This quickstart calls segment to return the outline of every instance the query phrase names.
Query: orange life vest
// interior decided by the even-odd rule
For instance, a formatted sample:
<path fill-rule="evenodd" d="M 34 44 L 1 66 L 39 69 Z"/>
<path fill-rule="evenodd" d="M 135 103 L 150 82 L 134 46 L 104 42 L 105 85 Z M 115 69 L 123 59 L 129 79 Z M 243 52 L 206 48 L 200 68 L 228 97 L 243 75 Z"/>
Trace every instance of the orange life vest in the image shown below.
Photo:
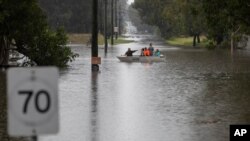
<path fill-rule="evenodd" d="M 145 49 L 144 52 L 144 56 L 150 56 L 150 51 L 147 49 Z"/>

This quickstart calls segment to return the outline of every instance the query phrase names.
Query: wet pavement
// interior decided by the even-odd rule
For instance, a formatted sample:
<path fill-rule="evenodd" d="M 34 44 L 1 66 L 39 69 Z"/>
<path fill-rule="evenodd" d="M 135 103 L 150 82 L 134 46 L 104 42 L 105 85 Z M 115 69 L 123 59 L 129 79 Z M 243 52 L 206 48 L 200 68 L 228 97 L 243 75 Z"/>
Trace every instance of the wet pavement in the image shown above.
<path fill-rule="evenodd" d="M 60 111 L 60 132 L 56 135 L 38 137 L 42 141 L 202 141 L 229 141 L 229 124 L 250 124 L 250 86 L 250 50 L 239 50 L 232 56 L 229 51 L 225 50 L 208 51 L 204 49 L 200 49 L 171 47 L 164 44 L 156 38 L 154 39 L 150 36 L 144 36 L 142 41 L 140 37 L 136 37 L 138 42 L 110 47 L 106 56 L 103 48 L 99 49 L 99 56 L 103 58 L 99 73 L 91 73 L 90 56 L 91 49 L 81 45 L 72 46 L 73 50 L 81 55 L 80 57 L 70 64 L 70 68 L 60 71 L 59 89 Z M 137 49 L 148 46 L 151 41 L 155 48 L 160 49 L 166 58 L 166 62 L 148 64 L 146 63 L 128 63 L 120 62 L 115 56 L 123 54 L 128 48 Z"/>

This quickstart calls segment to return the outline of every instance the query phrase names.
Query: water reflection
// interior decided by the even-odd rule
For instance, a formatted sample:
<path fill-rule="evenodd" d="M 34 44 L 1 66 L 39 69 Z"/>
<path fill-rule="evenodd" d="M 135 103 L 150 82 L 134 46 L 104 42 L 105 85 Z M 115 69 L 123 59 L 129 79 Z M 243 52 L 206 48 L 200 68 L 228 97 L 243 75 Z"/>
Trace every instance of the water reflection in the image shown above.
<path fill-rule="evenodd" d="M 98 82 L 97 84 L 98 80 L 98 76 L 99 72 L 95 71 L 91 73 L 91 93 L 90 91 L 91 97 L 91 112 L 90 116 L 91 122 L 91 141 L 98 141 Z"/>

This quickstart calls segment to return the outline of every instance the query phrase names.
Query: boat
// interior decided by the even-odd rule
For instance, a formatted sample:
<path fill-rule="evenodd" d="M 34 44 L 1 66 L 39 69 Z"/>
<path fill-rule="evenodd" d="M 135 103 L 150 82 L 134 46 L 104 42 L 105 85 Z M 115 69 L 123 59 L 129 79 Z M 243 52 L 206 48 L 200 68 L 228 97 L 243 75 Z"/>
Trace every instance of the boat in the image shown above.
<path fill-rule="evenodd" d="M 163 55 L 159 56 L 145 56 L 135 55 L 133 56 L 117 56 L 118 59 L 122 62 L 140 62 L 144 63 L 159 62 L 163 62 L 165 61 L 165 57 Z"/>

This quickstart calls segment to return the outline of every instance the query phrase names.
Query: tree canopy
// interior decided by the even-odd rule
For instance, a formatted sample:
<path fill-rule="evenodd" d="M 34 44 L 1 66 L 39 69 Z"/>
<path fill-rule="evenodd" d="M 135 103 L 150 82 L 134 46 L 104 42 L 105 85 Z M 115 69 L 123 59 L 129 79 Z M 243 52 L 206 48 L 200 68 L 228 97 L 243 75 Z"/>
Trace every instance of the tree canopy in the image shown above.
<path fill-rule="evenodd" d="M 142 21 L 140 16 L 139 15 L 138 11 L 131 6 L 129 6 L 128 11 L 129 18 L 132 22 L 134 26 L 135 25 L 137 28 L 138 32 L 143 33 L 153 33 L 155 32 L 155 28 L 152 26 L 146 24 Z"/>
<path fill-rule="evenodd" d="M 143 21 L 149 24 L 158 26 L 159 27 L 161 32 L 164 37 L 169 37 L 178 35 L 189 34 L 191 35 L 196 32 L 202 32 L 204 28 L 201 21 L 203 20 L 201 9 L 201 5 L 198 1 L 200 0 L 145 0 L 135 0 L 133 7 L 137 9 L 142 18 Z"/>
<path fill-rule="evenodd" d="M 15 48 L 18 52 L 23 54 L 33 61 L 38 65 L 56 65 L 60 67 L 66 66 L 67 62 L 72 61 L 76 56 L 66 45 L 67 40 L 66 35 L 62 29 L 54 31 L 50 29 L 47 23 L 46 17 L 42 10 L 39 6 L 37 0 L 0 0 L 0 5 L 1 9 L 0 14 L 0 41 L 1 49 L 0 51 L 1 55 L 0 60 L 0 64 L 6 64 L 6 58 L 8 58 L 8 52 L 11 48 Z"/>
<path fill-rule="evenodd" d="M 66 32 L 69 33 L 89 33 L 91 32 L 92 24 L 92 1 L 94 0 L 38 0 L 40 5 L 45 12 L 48 18 L 48 22 L 50 26 L 54 29 L 61 26 L 65 27 Z M 102 34 L 104 30 L 104 0 L 99 0 L 98 2 L 99 8 L 99 28 Z M 118 12 L 117 10 L 120 25 L 122 29 L 123 18 L 122 14 L 125 12 L 125 8 L 127 4 L 126 1 L 128 0 L 117 0 L 118 5 L 117 6 Z M 108 14 L 107 19 L 108 17 L 108 31 L 111 31 L 111 0 L 106 0 L 107 4 Z"/>
<path fill-rule="evenodd" d="M 143 21 L 149 24 L 158 26 L 161 32 L 162 36 L 166 37 L 166 38 L 174 36 L 183 35 L 194 35 L 202 33 L 207 35 L 213 40 L 217 41 L 219 43 L 227 36 L 236 31 L 242 34 L 249 34 L 250 16 L 250 2 L 245 0 L 224 0 L 220 1 L 216 0 L 135 0 L 133 7 L 137 9 Z"/>
<path fill-rule="evenodd" d="M 225 0 L 221 1 L 211 0 L 203 0 L 202 3 L 202 7 L 204 11 L 204 14 L 206 18 L 208 33 L 213 37 L 219 34 L 224 35 L 235 31 L 240 28 L 242 33 L 249 33 L 250 27 L 249 28 L 250 22 L 250 12 L 249 7 L 250 9 L 250 3 L 249 1 L 241 0 Z"/>
<path fill-rule="evenodd" d="M 92 0 L 39 0 L 39 4 L 45 12 L 48 18 L 48 21 L 49 25 L 55 29 L 61 26 L 65 27 L 66 32 L 77 33 L 83 33 L 83 32 L 87 33 L 91 32 L 91 27 L 92 21 L 91 23 L 92 15 L 92 9 L 91 11 L 92 5 Z"/>

